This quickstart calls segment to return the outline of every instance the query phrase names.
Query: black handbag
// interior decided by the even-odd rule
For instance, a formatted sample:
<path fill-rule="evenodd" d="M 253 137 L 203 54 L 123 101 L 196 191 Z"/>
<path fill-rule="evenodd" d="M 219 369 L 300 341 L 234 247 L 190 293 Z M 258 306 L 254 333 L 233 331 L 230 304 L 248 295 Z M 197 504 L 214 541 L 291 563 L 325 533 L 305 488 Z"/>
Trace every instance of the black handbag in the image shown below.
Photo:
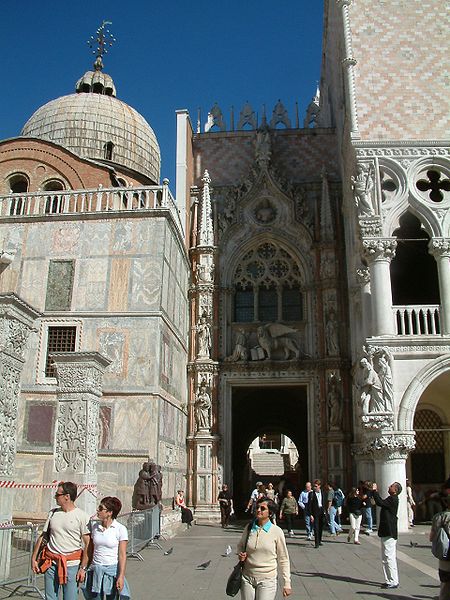
<path fill-rule="evenodd" d="M 233 570 L 228 579 L 226 587 L 226 595 L 232 597 L 236 596 L 239 591 L 241 587 L 242 577 L 242 572 L 243 566 L 245 561 L 240 561 L 234 566 Z M 250 532 L 251 526 L 251 522 L 247 527 L 247 532 L 244 547 L 244 553 L 246 550 L 247 544 Z"/>

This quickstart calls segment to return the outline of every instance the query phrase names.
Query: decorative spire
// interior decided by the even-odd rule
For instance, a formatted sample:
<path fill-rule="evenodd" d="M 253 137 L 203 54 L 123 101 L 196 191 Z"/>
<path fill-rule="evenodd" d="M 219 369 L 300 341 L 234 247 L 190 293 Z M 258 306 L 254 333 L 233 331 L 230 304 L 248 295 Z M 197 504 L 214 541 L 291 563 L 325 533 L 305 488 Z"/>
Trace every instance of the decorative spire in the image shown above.
<path fill-rule="evenodd" d="M 111 34 L 109 29 L 105 29 L 107 25 L 111 25 L 113 23 L 108 21 L 103 21 L 101 26 L 96 30 L 97 37 L 91 36 L 90 40 L 87 42 L 90 48 L 94 48 L 91 52 L 96 55 L 96 59 L 94 63 L 94 69 L 100 72 L 103 68 L 103 57 L 108 51 L 108 46 L 111 47 L 116 40 Z"/>
<path fill-rule="evenodd" d="M 210 186 L 211 180 L 208 171 L 205 170 L 202 180 L 204 184 L 200 208 L 200 218 L 199 227 L 198 246 L 212 246 L 214 243 L 214 238 L 211 203 L 210 192 Z"/>

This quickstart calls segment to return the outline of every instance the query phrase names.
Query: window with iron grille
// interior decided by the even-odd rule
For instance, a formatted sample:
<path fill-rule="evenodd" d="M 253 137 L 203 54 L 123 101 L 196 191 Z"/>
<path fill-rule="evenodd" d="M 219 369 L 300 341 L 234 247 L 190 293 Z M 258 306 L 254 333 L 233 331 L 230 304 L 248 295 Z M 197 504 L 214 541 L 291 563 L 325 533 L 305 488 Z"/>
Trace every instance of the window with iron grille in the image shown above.
<path fill-rule="evenodd" d="M 76 336 L 77 328 L 74 326 L 63 327 L 65 326 L 52 326 L 48 328 L 47 345 L 47 352 L 45 368 L 45 377 L 56 377 L 56 372 L 53 363 L 52 364 L 49 354 L 56 352 L 75 352 L 76 346 Z"/>
<path fill-rule="evenodd" d="M 416 412 L 414 420 L 414 428 L 416 432 L 416 446 L 411 455 L 412 471 L 413 483 L 439 483 L 445 479 L 444 442 L 442 421 L 437 413 L 432 410 L 426 409 L 421 409 Z"/>

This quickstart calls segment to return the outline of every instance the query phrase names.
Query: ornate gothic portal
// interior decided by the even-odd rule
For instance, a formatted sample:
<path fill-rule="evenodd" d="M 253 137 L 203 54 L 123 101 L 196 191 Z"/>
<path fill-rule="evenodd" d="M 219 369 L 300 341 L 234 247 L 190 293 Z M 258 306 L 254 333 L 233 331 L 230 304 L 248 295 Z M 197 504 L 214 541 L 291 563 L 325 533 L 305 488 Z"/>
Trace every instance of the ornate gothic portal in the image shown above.
<path fill-rule="evenodd" d="M 242 505 L 256 478 L 247 459 L 247 450 L 254 439 L 265 432 L 290 438 L 301 455 L 295 473 L 285 474 L 297 492 L 308 478 L 323 476 L 346 484 L 350 468 L 350 449 L 349 370 L 342 232 L 340 219 L 338 186 L 329 183 L 327 169 L 334 170 L 334 164 L 301 172 L 302 180 L 294 180 L 301 173 L 282 161 L 299 140 L 291 134 L 287 137 L 263 124 L 259 129 L 235 137 L 236 152 L 247 152 L 248 168 L 230 183 L 231 172 L 219 169 L 215 156 L 210 167 L 205 153 L 204 164 L 208 167 L 194 190 L 191 239 L 192 283 L 190 292 L 192 325 L 191 330 L 189 426 L 188 492 L 198 518 L 215 518 L 218 488 L 223 482 L 230 484 L 238 507 Z M 220 176 L 227 172 L 226 183 Z M 305 142 L 315 143 L 309 136 Z"/>

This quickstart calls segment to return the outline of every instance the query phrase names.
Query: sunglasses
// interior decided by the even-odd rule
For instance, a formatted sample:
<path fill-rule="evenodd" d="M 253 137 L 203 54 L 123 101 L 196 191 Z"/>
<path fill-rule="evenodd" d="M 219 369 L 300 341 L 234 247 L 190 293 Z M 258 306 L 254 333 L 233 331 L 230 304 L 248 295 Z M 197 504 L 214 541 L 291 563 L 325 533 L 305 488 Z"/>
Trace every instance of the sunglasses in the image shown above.
<path fill-rule="evenodd" d="M 62 496 L 67 495 L 64 493 L 55 493 L 54 497 L 56 498 Z"/>

